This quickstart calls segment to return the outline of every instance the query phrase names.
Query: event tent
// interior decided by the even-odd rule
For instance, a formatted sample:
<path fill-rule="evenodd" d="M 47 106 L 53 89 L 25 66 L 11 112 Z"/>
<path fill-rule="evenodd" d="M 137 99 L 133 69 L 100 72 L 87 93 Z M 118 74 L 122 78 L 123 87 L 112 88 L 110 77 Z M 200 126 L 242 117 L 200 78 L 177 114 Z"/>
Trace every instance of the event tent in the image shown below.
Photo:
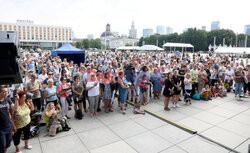
<path fill-rule="evenodd" d="M 174 43 L 168 42 L 164 44 L 163 47 L 163 48 L 166 47 L 170 47 L 170 51 L 172 51 L 171 48 L 173 48 L 175 52 L 176 48 L 182 48 L 182 51 L 186 50 L 186 48 L 193 48 L 194 51 L 194 46 L 190 44 L 182 43 Z"/>
<path fill-rule="evenodd" d="M 139 50 L 140 47 L 136 46 L 123 46 L 119 47 L 115 50 L 123 50 L 127 51 L 128 49 L 128 51 Z"/>
<path fill-rule="evenodd" d="M 248 47 L 249 48 L 241 47 L 236 47 L 238 48 L 234 47 L 218 47 L 215 51 L 215 53 L 220 54 L 250 54 L 250 48 Z"/>
<path fill-rule="evenodd" d="M 145 51 L 163 51 L 163 49 L 157 46 L 153 45 L 144 45 L 139 48 L 138 49 L 138 50 Z"/>
<path fill-rule="evenodd" d="M 73 60 L 74 62 L 79 64 L 80 63 L 84 63 L 85 59 L 85 51 L 74 47 L 69 43 L 68 42 L 66 43 L 61 47 L 57 49 L 51 51 L 51 55 L 55 57 L 56 56 L 60 56 L 60 58 L 67 58 L 69 60 Z"/>

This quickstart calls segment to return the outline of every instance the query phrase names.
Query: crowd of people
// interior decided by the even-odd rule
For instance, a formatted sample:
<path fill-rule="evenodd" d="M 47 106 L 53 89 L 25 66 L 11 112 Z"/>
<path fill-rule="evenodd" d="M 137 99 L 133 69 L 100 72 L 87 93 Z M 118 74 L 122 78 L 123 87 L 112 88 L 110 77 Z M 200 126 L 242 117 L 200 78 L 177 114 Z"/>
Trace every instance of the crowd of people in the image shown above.
<path fill-rule="evenodd" d="M 236 98 L 240 101 L 242 97 L 248 97 L 250 93 L 250 64 L 247 58 L 243 59 L 225 55 L 208 54 L 204 55 L 196 54 L 191 55 L 187 53 L 181 54 L 161 52 L 139 53 L 134 52 L 130 53 L 125 52 L 117 53 L 112 52 L 92 53 L 86 54 L 85 63 L 75 63 L 65 58 L 53 57 L 47 52 L 41 52 L 38 54 L 23 53 L 19 61 L 22 67 L 24 74 L 23 83 L 0 87 L 0 153 L 5 152 L 10 145 L 12 138 L 16 147 L 16 153 L 22 153 L 19 146 L 21 134 L 24 134 L 25 148 L 29 149 L 33 148 L 28 143 L 31 125 L 30 126 L 31 119 L 30 114 L 35 110 L 39 112 L 44 112 L 43 117 L 51 136 L 55 136 L 55 132 L 71 130 L 66 121 L 72 117 L 80 119 L 87 113 L 92 117 L 99 115 L 98 112 L 102 111 L 106 113 L 113 112 L 117 101 L 117 106 L 120 107 L 122 114 L 126 115 L 127 100 L 134 102 L 134 114 L 146 114 L 140 106 L 149 104 L 151 99 L 159 99 L 164 95 L 164 110 L 168 111 L 182 107 L 179 103 L 183 101 L 187 105 L 192 105 L 192 99 L 201 99 L 205 101 L 212 100 L 213 97 L 225 97 L 230 92 L 234 92 Z M 72 105 L 75 113 L 71 117 L 68 112 L 71 108 Z M 172 104 L 170 108 L 170 101 Z"/>

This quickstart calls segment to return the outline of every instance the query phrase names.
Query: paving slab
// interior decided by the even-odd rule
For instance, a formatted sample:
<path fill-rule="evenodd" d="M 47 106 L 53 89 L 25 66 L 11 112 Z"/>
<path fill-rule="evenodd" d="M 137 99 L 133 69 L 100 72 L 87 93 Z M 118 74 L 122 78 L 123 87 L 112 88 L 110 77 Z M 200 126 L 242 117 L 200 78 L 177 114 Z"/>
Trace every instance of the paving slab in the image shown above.
<path fill-rule="evenodd" d="M 133 119 L 135 121 L 144 127 L 151 130 L 162 126 L 167 125 L 167 123 L 155 117 L 148 114 L 144 115 L 144 117 Z"/>
<path fill-rule="evenodd" d="M 102 146 L 113 143 L 114 142 L 121 140 L 115 133 L 106 127 L 102 127 L 98 128 L 95 129 L 91 130 L 90 130 L 83 132 L 77 134 L 80 138 L 83 143 L 85 144 L 89 151 L 90 150 L 95 149 Z"/>
<path fill-rule="evenodd" d="M 199 132 L 204 131 L 212 127 L 213 125 L 202 121 L 194 118 L 193 117 L 190 117 L 183 119 L 177 122 L 188 127 Z"/>
<path fill-rule="evenodd" d="M 149 131 L 142 134 L 126 139 L 125 140 L 128 144 L 134 148 L 137 152 L 144 153 L 157 153 L 164 150 L 169 147 L 172 146 L 173 146 L 173 144 L 167 141 L 161 137 Z"/>
<path fill-rule="evenodd" d="M 177 146 L 173 146 L 173 147 L 168 148 L 165 150 L 159 153 L 188 153 L 188 152 L 184 150 Z"/>

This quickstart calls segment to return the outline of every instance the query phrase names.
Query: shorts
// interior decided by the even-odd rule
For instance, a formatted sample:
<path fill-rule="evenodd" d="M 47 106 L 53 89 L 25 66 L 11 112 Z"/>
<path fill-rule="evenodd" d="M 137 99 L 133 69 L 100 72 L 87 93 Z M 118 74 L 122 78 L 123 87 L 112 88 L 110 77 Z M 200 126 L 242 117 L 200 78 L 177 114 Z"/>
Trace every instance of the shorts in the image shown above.
<path fill-rule="evenodd" d="M 141 93 L 143 94 L 147 92 L 147 89 L 141 88 L 140 89 Z"/>
<path fill-rule="evenodd" d="M 83 103 L 83 99 L 80 99 L 75 97 L 74 99 L 73 97 L 74 103 L 75 104 Z"/>

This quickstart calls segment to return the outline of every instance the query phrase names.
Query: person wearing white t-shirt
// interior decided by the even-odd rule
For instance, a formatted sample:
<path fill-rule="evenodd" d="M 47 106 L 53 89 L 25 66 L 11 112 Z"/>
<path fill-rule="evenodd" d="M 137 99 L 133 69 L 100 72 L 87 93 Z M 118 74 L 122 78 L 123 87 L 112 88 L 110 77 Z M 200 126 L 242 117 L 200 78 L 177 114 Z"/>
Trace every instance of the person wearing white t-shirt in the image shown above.
<path fill-rule="evenodd" d="M 91 118 L 94 114 L 97 115 L 98 115 L 97 109 L 98 105 L 99 98 L 101 91 L 99 83 L 97 80 L 96 75 L 93 73 L 90 74 L 90 80 L 87 82 L 86 87 L 87 92 L 88 90 L 88 95 L 90 103 L 90 112 Z"/>
<path fill-rule="evenodd" d="M 191 74 L 189 73 L 187 73 L 185 77 L 184 82 L 185 96 L 184 101 L 185 99 L 186 105 L 190 105 L 191 103 L 191 97 L 192 87 L 192 83 Z"/>
<path fill-rule="evenodd" d="M 233 82 L 234 70 L 230 68 L 232 67 L 228 66 L 226 71 L 225 72 L 225 80 L 228 80 L 230 86 L 232 89 Z"/>

